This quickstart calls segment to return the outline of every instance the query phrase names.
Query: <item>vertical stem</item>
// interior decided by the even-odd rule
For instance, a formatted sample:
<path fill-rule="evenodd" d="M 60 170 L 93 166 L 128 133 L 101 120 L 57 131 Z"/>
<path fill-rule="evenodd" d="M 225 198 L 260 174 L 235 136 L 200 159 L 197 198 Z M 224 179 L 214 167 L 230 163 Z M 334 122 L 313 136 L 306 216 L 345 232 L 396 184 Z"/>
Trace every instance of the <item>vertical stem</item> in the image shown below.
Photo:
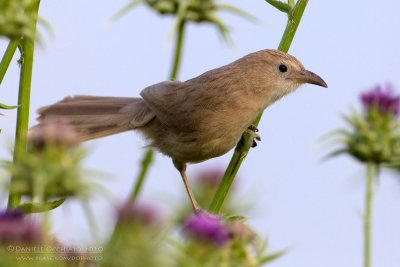
<path fill-rule="evenodd" d="M 1 84 L 6 72 L 13 57 L 20 41 L 20 39 L 11 39 L 9 43 L 6 50 L 0 63 L 0 84 Z"/>
<path fill-rule="evenodd" d="M 130 201 L 133 202 L 136 200 L 142 187 L 143 183 L 147 173 L 150 166 L 153 161 L 153 157 L 154 151 L 151 149 L 149 149 L 145 154 L 141 162 L 141 170 L 138 177 L 135 185 L 134 190 L 131 196 Z"/>
<path fill-rule="evenodd" d="M 223 177 L 211 203 L 209 209 L 210 212 L 217 213 L 219 212 L 226 197 L 230 187 L 243 161 L 247 155 L 250 148 L 255 137 L 247 133 L 244 133 L 239 143 L 236 147 L 233 155 L 226 171 Z M 298 0 L 295 6 L 289 14 L 287 25 L 278 48 L 281 51 L 286 53 L 289 49 L 299 24 L 307 4 L 309 0 Z M 256 127 L 261 119 L 262 114 L 261 113 L 253 123 Z"/>
<path fill-rule="evenodd" d="M 136 200 L 143 186 L 144 181 L 147 176 L 148 171 L 153 161 L 154 153 L 153 149 L 148 149 L 144 155 L 141 161 L 141 169 L 138 176 L 136 180 L 135 186 L 130 198 L 130 201 L 133 202 Z M 172 81 L 176 80 L 181 61 L 182 54 L 182 50 L 184 37 L 185 21 L 180 21 L 178 27 L 178 31 L 176 39 L 175 47 L 174 62 L 173 60 L 172 70 L 169 79 Z"/>
<path fill-rule="evenodd" d="M 290 13 L 288 19 L 287 25 L 284 33 L 280 43 L 278 47 L 278 51 L 279 50 L 286 53 L 288 52 L 291 44 L 296 32 L 308 1 L 309 0 L 298 0 L 295 6 Z"/>
<path fill-rule="evenodd" d="M 289 4 L 290 8 L 294 8 L 294 4 L 295 6 L 294 1 L 295 0 L 288 0 L 288 6 Z"/>
<path fill-rule="evenodd" d="M 377 171 L 377 165 L 370 161 L 367 165 L 367 173 L 366 196 L 365 203 L 364 226 L 364 267 L 371 267 L 371 225 L 372 211 L 373 189 L 373 185 Z"/>
<path fill-rule="evenodd" d="M 179 21 L 178 30 L 176 41 L 175 52 L 173 65 L 172 70 L 170 75 L 170 79 L 171 81 L 175 81 L 177 77 L 178 70 L 180 65 L 182 52 L 182 46 L 183 42 L 184 34 L 185 21 L 184 20 L 180 22 Z"/>
<path fill-rule="evenodd" d="M 22 46 L 22 57 L 23 61 L 21 65 L 20 82 L 19 87 L 18 106 L 19 104 L 17 115 L 16 131 L 14 153 L 14 164 L 18 162 L 23 157 L 26 152 L 26 136 L 28 129 L 29 113 L 30 97 L 32 73 L 34 50 L 34 39 L 24 37 L 21 42 Z M 20 203 L 21 195 L 10 192 L 8 202 L 8 209 L 11 209 L 15 207 Z M 34 33 L 36 30 L 36 23 L 40 0 L 37 1 L 33 10 L 31 10 L 32 14 L 35 18 L 33 28 Z M 13 177 L 11 177 L 11 184 L 13 181 Z"/>
<path fill-rule="evenodd" d="M 218 213 L 220 210 L 232 184 L 234 179 L 235 178 L 239 168 L 237 166 L 241 164 L 244 159 L 247 155 L 248 151 L 251 146 L 253 142 L 253 138 L 251 138 L 249 133 L 245 132 L 242 137 L 240 141 L 236 147 L 232 158 L 235 158 L 235 160 L 231 160 L 223 177 L 212 200 L 212 202 L 208 210 L 213 213 Z"/>

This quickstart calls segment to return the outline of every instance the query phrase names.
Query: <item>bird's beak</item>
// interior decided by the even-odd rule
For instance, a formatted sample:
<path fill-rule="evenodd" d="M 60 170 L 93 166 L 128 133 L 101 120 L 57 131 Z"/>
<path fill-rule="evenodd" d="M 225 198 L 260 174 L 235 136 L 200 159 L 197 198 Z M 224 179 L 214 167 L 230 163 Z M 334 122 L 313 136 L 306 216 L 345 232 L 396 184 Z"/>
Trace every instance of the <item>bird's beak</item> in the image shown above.
<path fill-rule="evenodd" d="M 301 83 L 308 83 L 317 85 L 328 88 L 328 86 L 323 79 L 314 73 L 310 71 L 305 70 L 300 73 L 300 74 L 293 78 L 295 80 Z"/>

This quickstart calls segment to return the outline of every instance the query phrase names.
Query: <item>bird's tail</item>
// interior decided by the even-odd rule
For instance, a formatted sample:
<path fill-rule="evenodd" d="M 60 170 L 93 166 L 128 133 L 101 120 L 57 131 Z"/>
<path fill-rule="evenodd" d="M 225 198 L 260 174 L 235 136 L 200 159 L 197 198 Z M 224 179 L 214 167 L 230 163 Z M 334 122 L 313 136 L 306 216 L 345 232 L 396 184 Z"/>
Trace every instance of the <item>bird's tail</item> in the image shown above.
<path fill-rule="evenodd" d="M 38 110 L 39 116 L 38 120 L 40 124 L 55 121 L 63 121 L 72 126 L 77 133 L 80 141 L 84 141 L 102 137 L 122 132 L 140 127 L 145 125 L 155 117 L 153 113 L 141 98 L 115 97 L 109 97 L 89 96 L 77 95 L 79 96 L 67 97 L 52 105 L 43 107 Z"/>

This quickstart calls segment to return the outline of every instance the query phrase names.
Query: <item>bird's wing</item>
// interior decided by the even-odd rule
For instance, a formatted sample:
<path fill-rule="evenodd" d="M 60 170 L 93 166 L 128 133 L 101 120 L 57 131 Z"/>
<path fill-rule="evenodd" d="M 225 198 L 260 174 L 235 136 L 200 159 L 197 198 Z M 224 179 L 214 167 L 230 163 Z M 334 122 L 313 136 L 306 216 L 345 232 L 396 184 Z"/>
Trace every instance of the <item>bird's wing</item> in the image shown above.
<path fill-rule="evenodd" d="M 185 105 L 185 96 L 184 83 L 180 82 L 165 81 L 148 87 L 142 90 L 140 94 L 148 106 L 158 118 L 164 123 L 173 124 L 173 121 L 176 121 L 176 116 L 181 116 L 184 114 L 179 114 L 182 109 L 179 107 Z"/>

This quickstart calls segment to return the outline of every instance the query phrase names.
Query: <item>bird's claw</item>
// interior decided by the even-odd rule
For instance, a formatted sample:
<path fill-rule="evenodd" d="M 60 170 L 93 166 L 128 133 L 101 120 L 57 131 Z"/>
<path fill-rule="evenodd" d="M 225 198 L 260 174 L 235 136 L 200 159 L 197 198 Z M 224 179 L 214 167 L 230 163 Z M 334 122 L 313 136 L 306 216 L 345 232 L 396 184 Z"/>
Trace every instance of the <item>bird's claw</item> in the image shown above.
<path fill-rule="evenodd" d="M 250 130 L 254 132 L 259 132 L 259 130 L 256 125 L 252 124 L 247 128 Z"/>
<path fill-rule="evenodd" d="M 251 134 L 255 140 L 254 139 L 251 147 L 256 147 L 257 145 L 256 139 L 257 141 L 261 141 L 261 140 L 260 136 L 255 132 L 258 132 L 259 131 L 257 127 L 254 125 L 252 124 L 248 127 L 247 132 Z"/>
<path fill-rule="evenodd" d="M 254 139 L 253 142 L 251 146 L 253 148 L 257 146 L 257 143 Z"/>

